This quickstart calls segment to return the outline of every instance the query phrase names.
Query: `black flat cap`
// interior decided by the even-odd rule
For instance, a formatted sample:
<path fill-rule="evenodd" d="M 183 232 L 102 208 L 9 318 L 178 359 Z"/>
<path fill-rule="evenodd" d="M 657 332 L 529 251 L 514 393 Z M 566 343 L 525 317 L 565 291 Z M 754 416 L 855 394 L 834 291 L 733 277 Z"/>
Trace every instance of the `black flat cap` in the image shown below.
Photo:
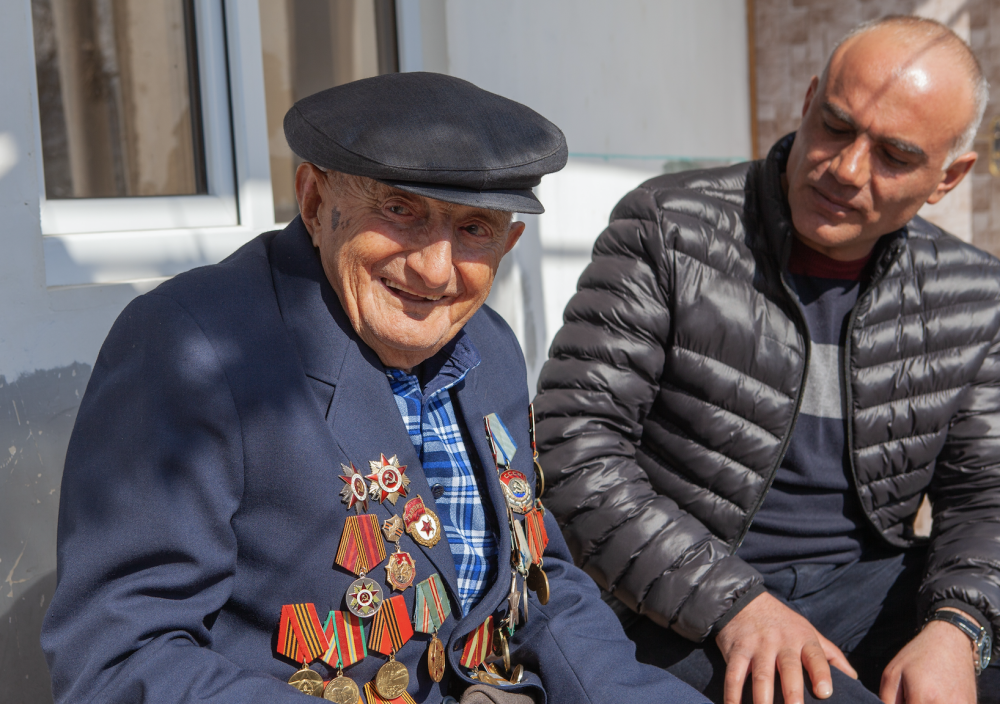
<path fill-rule="evenodd" d="M 284 118 L 285 136 L 294 154 L 323 168 L 371 178 L 406 191 L 447 202 L 519 213 L 542 213 L 544 209 L 531 190 L 545 174 L 560 170 L 567 161 L 567 145 L 561 130 L 527 106 L 481 89 L 469 82 L 443 74 L 418 72 L 386 74 L 338 86 L 307 97 L 294 104 Z"/>

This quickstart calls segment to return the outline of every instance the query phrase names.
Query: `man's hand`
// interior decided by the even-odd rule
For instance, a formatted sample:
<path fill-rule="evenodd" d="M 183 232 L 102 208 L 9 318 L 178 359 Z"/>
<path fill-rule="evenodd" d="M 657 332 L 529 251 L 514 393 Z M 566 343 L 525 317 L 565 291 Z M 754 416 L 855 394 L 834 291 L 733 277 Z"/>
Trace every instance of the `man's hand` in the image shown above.
<path fill-rule="evenodd" d="M 832 695 L 832 680 L 829 663 L 856 679 L 856 673 L 840 650 L 823 636 L 803 617 L 766 592 L 754 599 L 719 632 L 715 640 L 727 663 L 724 690 L 724 704 L 740 704 L 745 678 L 751 673 L 754 704 L 773 704 L 775 669 L 777 667 L 786 704 L 802 704 L 804 682 L 802 672 L 804 666 L 812 683 L 814 696 L 824 699 Z"/>
<path fill-rule="evenodd" d="M 971 639 L 955 626 L 944 621 L 930 621 L 923 630 L 900 651 L 883 672 L 880 689 L 880 699 L 887 704 L 975 704 L 977 700 L 974 658 L 975 653 Z"/>

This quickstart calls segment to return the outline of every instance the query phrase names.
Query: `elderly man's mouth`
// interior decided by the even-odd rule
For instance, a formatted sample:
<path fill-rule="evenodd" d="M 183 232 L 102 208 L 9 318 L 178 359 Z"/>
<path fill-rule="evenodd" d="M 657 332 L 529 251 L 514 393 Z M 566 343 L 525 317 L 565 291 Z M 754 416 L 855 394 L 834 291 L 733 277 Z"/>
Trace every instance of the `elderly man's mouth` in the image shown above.
<path fill-rule="evenodd" d="M 439 295 L 426 295 L 415 293 L 404 288 L 400 285 L 383 277 L 381 281 L 391 293 L 404 300 L 414 302 L 437 302 L 445 296 Z"/>

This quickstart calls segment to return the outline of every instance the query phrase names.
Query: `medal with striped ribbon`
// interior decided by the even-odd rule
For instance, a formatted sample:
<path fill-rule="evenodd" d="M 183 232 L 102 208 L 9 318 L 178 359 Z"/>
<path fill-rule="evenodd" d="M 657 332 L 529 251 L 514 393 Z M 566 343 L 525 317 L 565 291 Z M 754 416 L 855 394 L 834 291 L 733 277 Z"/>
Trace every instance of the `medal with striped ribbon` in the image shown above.
<path fill-rule="evenodd" d="M 372 622 L 368 643 L 370 649 L 385 655 L 390 655 L 400 649 L 413 635 L 414 631 L 411 624 L 404 596 L 396 595 L 386 600 Z"/>
<path fill-rule="evenodd" d="M 360 619 L 350 612 L 336 611 L 330 611 L 324 629 L 329 642 L 328 649 L 321 659 L 332 667 L 346 668 L 365 658 L 368 654 L 365 636 L 364 626 Z"/>
<path fill-rule="evenodd" d="M 335 563 L 360 576 L 348 588 L 346 599 L 348 609 L 358 617 L 367 617 L 375 615 L 382 605 L 383 597 L 381 588 L 375 580 L 365 577 L 366 573 L 383 561 L 386 556 L 386 548 L 377 518 L 372 513 L 346 517 Z"/>
<path fill-rule="evenodd" d="M 486 658 L 490 651 L 493 638 L 493 618 L 491 614 L 484 623 L 466 637 L 466 641 L 460 662 L 464 666 L 471 669 L 478 667 Z"/>
<path fill-rule="evenodd" d="M 427 658 L 429 674 L 434 682 L 441 682 L 445 671 L 445 656 L 443 644 L 436 634 L 441 625 L 451 613 L 450 603 L 439 574 L 435 574 L 417 585 L 413 620 L 415 631 L 433 634 L 429 644 Z"/>
<path fill-rule="evenodd" d="M 282 607 L 277 644 L 276 648 L 279 653 L 299 663 L 312 661 L 321 658 L 326 652 L 329 646 L 325 632 L 320 623 L 314 604 L 289 604 Z"/>

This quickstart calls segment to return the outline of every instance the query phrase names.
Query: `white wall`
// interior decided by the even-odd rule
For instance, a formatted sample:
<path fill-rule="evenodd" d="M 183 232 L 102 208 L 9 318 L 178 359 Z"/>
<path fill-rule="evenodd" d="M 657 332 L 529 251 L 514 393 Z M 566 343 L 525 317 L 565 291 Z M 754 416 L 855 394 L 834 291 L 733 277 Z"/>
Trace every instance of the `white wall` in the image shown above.
<path fill-rule="evenodd" d="M 562 321 L 562 312 L 588 259 L 593 242 L 606 224 L 612 207 L 631 188 L 662 171 L 665 162 L 682 159 L 698 161 L 740 161 L 751 156 L 745 0 L 506 0 L 502 2 L 476 2 L 468 0 L 396 0 L 406 4 L 420 4 L 424 20 L 422 53 L 424 70 L 442 70 L 530 106 L 564 129 L 571 157 L 565 171 L 545 178 L 537 193 L 548 211 L 538 219 L 545 302 L 533 301 L 545 323 L 545 349 Z M 435 43 L 441 28 L 428 26 L 427 16 L 443 4 L 447 42 L 445 53 Z"/>

